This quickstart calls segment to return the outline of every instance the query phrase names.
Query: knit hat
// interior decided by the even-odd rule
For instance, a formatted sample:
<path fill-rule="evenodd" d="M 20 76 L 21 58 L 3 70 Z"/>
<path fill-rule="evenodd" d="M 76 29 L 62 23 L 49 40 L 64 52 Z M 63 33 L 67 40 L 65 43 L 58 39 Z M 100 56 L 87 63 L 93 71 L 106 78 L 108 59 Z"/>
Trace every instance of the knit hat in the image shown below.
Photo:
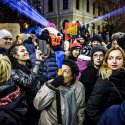
<path fill-rule="evenodd" d="M 61 64 L 66 65 L 67 65 L 71 68 L 72 72 L 73 73 L 74 73 L 77 77 L 79 73 L 79 69 L 76 63 L 73 61 L 69 59 L 67 59 L 63 60 L 63 63 Z"/>
<path fill-rule="evenodd" d="M 81 49 L 81 45 L 77 42 L 76 41 L 70 45 L 70 49 L 71 51 L 75 49 Z"/>
<path fill-rule="evenodd" d="M 11 37 L 12 39 L 12 34 L 8 31 L 4 29 L 0 30 L 0 39 L 4 38 L 5 37 Z"/>
<path fill-rule="evenodd" d="M 106 48 L 102 46 L 95 46 L 97 47 L 93 47 L 91 53 L 91 59 L 93 55 L 95 52 L 102 51 L 105 55 L 106 51 Z"/>
<path fill-rule="evenodd" d="M 91 51 L 92 47 L 90 46 L 86 46 L 82 48 L 81 53 L 82 55 L 91 56 Z"/>
<path fill-rule="evenodd" d="M 93 42 L 94 41 L 100 41 L 98 42 L 102 43 L 103 39 L 100 35 L 97 34 L 93 36 L 91 41 Z"/>
<path fill-rule="evenodd" d="M 120 38 L 119 38 L 117 42 L 120 47 L 124 50 L 125 50 L 125 36 Z"/>

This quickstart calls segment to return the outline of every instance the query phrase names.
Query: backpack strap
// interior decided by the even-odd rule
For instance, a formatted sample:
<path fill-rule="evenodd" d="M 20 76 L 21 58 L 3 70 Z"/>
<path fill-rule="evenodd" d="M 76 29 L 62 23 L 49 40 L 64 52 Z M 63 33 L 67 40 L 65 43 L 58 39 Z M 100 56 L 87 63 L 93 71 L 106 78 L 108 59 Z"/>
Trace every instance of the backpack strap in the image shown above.
<path fill-rule="evenodd" d="M 57 111 L 57 115 L 58 125 L 62 125 L 62 120 L 61 107 L 61 102 L 60 95 L 60 91 L 57 91 L 56 94 L 56 101 Z"/>

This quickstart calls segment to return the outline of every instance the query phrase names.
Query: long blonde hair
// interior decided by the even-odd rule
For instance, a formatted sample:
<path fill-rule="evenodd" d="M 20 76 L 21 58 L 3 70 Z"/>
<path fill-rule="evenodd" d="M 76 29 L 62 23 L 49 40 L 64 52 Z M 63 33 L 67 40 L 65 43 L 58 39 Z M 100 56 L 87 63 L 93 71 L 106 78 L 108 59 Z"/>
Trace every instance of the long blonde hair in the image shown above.
<path fill-rule="evenodd" d="M 9 80 L 10 79 L 11 71 L 11 63 L 8 57 L 6 56 L 2 56 L 4 55 L 0 54 L 0 84 Z"/>
<path fill-rule="evenodd" d="M 99 71 L 99 73 L 102 78 L 103 79 L 107 79 L 105 78 L 109 79 L 109 78 L 112 74 L 112 70 L 108 65 L 107 63 L 108 57 L 111 51 L 112 52 L 114 50 L 119 50 L 121 52 L 123 59 L 123 64 L 122 69 L 125 69 L 125 53 L 123 49 L 121 47 L 117 46 L 114 46 L 107 51 L 103 60 L 103 63 Z"/>

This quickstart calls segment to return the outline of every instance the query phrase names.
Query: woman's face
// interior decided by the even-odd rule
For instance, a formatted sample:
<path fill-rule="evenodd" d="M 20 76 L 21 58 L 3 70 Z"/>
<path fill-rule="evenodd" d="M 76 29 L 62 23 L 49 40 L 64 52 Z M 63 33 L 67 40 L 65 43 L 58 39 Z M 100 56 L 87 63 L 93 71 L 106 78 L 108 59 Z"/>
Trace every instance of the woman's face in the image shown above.
<path fill-rule="evenodd" d="M 80 53 L 80 49 L 74 49 L 72 52 L 73 57 L 77 58 L 78 57 Z"/>
<path fill-rule="evenodd" d="M 93 46 L 91 47 L 95 47 L 100 45 L 101 47 L 101 43 L 98 41 L 92 41 L 91 45 Z"/>
<path fill-rule="evenodd" d="M 113 70 L 118 70 L 122 68 L 123 64 L 123 58 L 122 54 L 120 50 L 114 50 L 110 52 L 108 57 L 107 62 L 108 66 Z"/>
<path fill-rule="evenodd" d="M 62 65 L 62 70 L 64 78 L 64 84 L 67 84 L 68 83 L 73 79 L 72 74 L 71 68 L 67 65 Z"/>
<path fill-rule="evenodd" d="M 19 64 L 24 64 L 28 59 L 29 61 L 29 54 L 26 49 L 22 44 L 21 46 L 17 46 L 16 48 L 17 50 L 16 54 L 13 55 L 17 60 Z"/>

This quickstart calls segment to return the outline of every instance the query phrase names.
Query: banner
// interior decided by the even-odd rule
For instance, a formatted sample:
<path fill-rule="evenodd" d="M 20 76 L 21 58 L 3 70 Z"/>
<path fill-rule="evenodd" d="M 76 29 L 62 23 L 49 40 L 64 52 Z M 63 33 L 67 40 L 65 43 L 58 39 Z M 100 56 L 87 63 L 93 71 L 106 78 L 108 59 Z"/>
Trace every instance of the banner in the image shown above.
<path fill-rule="evenodd" d="M 74 39 L 78 37 L 78 24 L 76 23 L 66 22 L 65 25 L 65 40 L 67 40 Z"/>

